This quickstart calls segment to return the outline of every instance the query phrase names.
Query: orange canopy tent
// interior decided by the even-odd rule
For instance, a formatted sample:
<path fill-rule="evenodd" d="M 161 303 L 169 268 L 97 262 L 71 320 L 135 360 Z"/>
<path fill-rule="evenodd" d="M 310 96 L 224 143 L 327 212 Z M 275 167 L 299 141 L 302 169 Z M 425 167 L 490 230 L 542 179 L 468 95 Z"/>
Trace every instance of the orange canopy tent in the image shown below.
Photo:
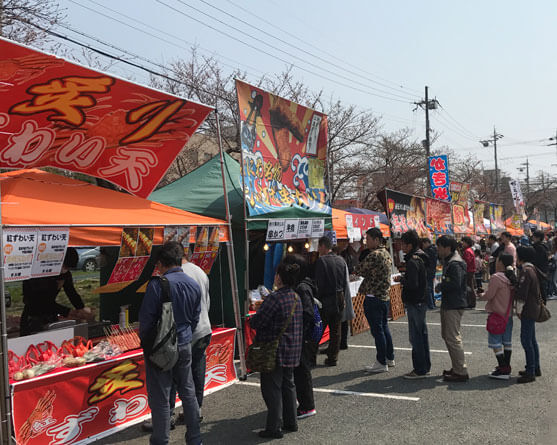
<path fill-rule="evenodd" d="M 531 219 L 533 220 L 528 220 L 528 224 L 529 223 L 533 225 L 538 225 L 540 229 L 544 231 L 548 231 L 552 229 L 552 227 L 550 224 L 540 221 L 539 220 L 539 224 L 536 220 Z"/>
<path fill-rule="evenodd" d="M 1 202 L 2 200 L 1 221 L 3 226 L 34 226 L 38 227 L 59 226 L 70 227 L 70 246 L 107 246 L 120 244 L 122 227 L 127 226 L 146 226 L 155 228 L 154 244 L 162 244 L 164 225 L 217 226 L 225 227 L 226 221 L 202 216 L 124 193 L 99 187 L 89 183 L 35 169 L 27 169 L 0 174 Z M 220 230 L 220 241 L 228 241 L 227 230 Z"/>
<path fill-rule="evenodd" d="M 348 233 L 346 223 L 346 215 L 351 215 L 351 213 L 338 209 L 332 208 L 332 216 L 333 230 L 335 230 L 337 239 L 348 239 Z M 384 237 L 387 238 L 390 236 L 390 229 L 388 225 L 380 223 L 380 229 Z"/>

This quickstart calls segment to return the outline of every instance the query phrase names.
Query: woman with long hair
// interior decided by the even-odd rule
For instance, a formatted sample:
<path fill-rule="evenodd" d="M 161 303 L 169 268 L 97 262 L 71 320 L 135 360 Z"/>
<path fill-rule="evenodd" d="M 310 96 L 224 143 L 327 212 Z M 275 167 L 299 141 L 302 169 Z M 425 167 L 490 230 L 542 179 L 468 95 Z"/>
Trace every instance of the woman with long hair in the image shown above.
<path fill-rule="evenodd" d="M 539 347 L 536 340 L 535 331 L 535 324 L 540 312 L 540 304 L 541 298 L 540 283 L 537 269 L 533 264 L 536 254 L 533 247 L 519 246 L 516 251 L 517 255 L 517 263 L 519 268 L 518 283 L 515 294 L 515 298 L 517 302 L 517 314 L 521 322 L 521 343 L 524 349 L 526 358 L 526 366 L 525 370 L 518 373 L 522 376 L 517 379 L 517 383 L 526 383 L 535 381 L 536 376 L 541 376 Z"/>
<path fill-rule="evenodd" d="M 488 301 L 485 308 L 488 313 L 495 313 L 503 317 L 507 320 L 504 333 L 500 334 L 488 333 L 488 347 L 492 349 L 497 360 L 498 364 L 494 370 L 487 375 L 491 378 L 509 380 L 511 373 L 511 368 L 510 363 L 512 351 L 512 333 L 513 325 L 512 308 L 514 288 L 517 284 L 517 279 L 513 267 L 513 263 L 514 259 L 512 255 L 505 253 L 500 253 L 496 261 L 496 273 L 491 276 L 487 290 L 480 298 Z"/>
<path fill-rule="evenodd" d="M 272 372 L 261 373 L 261 392 L 267 408 L 266 428 L 258 433 L 261 438 L 283 438 L 283 430 L 290 431 L 297 431 L 296 392 L 293 370 L 299 365 L 302 347 L 302 305 L 299 297 L 294 290 L 297 284 L 300 271 L 300 265 L 284 260 L 279 264 L 275 277 L 275 285 L 277 290 L 266 297 L 259 309 L 250 319 L 250 326 L 256 330 L 255 342 L 273 342 L 280 336 L 275 368 Z"/>

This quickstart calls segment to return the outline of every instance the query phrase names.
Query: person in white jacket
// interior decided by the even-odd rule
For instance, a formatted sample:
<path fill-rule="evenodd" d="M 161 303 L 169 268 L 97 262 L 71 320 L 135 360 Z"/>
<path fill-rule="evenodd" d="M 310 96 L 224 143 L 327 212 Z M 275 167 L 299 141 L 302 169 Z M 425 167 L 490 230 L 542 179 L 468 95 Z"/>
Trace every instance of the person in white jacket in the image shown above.
<path fill-rule="evenodd" d="M 188 261 L 184 257 L 182 267 L 183 272 L 196 281 L 201 290 L 201 309 L 199 321 L 193 333 L 192 340 L 192 366 L 191 366 L 198 403 L 200 410 L 202 406 L 205 381 L 206 365 L 206 350 L 209 345 L 211 340 L 212 330 L 209 315 L 210 304 L 209 281 L 207 274 L 198 266 Z"/>

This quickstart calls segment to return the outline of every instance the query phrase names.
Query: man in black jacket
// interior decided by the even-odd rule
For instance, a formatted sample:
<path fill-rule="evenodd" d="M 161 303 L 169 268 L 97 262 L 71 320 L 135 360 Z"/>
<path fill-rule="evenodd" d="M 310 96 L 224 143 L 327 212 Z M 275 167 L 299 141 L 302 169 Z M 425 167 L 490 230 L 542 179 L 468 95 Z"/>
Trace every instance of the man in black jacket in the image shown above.
<path fill-rule="evenodd" d="M 455 239 L 444 235 L 437 239 L 438 254 L 443 264 L 443 274 L 441 283 L 437 287 L 442 296 L 442 300 L 440 313 L 441 317 L 441 335 L 446 344 L 452 363 L 452 369 L 443 372 L 443 380 L 450 382 L 464 382 L 469 380 L 464 354 L 461 333 L 461 321 L 464 310 L 468 305 L 467 296 L 466 273 L 466 265 L 457 251 L 457 243 Z"/>
<path fill-rule="evenodd" d="M 532 237 L 533 247 L 536 253 L 536 256 L 534 264 L 539 270 L 542 273 L 537 275 L 540 277 L 540 289 L 542 297 L 545 303 L 547 300 L 549 280 L 547 278 L 549 267 L 549 254 L 544 242 L 545 236 L 542 231 L 537 230 L 533 232 Z"/>
<path fill-rule="evenodd" d="M 426 319 L 427 305 L 426 301 L 427 291 L 427 266 L 429 262 L 428 257 L 422 250 L 418 249 L 419 236 L 415 230 L 411 230 L 402 234 L 401 241 L 402 250 L 405 254 L 405 272 L 400 281 L 402 285 L 402 300 L 405 305 L 408 319 L 409 339 L 412 346 L 412 354 L 413 370 L 402 377 L 408 379 L 416 379 L 425 378 L 430 371 L 431 365 Z"/>
<path fill-rule="evenodd" d="M 346 263 L 342 257 L 335 255 L 332 251 L 332 242 L 328 237 L 324 236 L 319 239 L 318 244 L 319 257 L 316 262 L 315 271 L 315 280 L 317 287 L 317 297 L 322 304 L 322 310 L 321 314 L 324 330 L 328 324 L 330 337 L 327 352 L 328 357 L 325 361 L 325 365 L 330 366 L 336 366 L 340 347 L 341 333 L 341 322 L 345 306 L 345 292 L 348 286 L 348 273 Z"/>
<path fill-rule="evenodd" d="M 436 273 L 437 265 L 437 261 L 438 255 L 436 246 L 433 244 L 429 238 L 422 238 L 420 241 L 420 249 L 428 256 L 428 261 L 426 266 L 427 274 L 427 294 L 426 302 L 429 309 L 435 309 L 436 307 L 434 295 L 434 282 Z"/>

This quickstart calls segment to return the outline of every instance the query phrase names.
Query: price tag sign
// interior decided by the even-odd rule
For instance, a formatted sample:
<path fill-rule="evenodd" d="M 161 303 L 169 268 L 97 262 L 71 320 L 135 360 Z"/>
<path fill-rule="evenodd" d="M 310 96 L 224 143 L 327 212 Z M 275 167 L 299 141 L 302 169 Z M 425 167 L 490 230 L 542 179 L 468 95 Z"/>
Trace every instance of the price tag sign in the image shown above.
<path fill-rule="evenodd" d="M 318 238 L 323 236 L 324 234 L 324 220 L 322 219 L 313 219 L 312 222 L 312 231 L 311 237 L 314 238 Z"/>
<path fill-rule="evenodd" d="M 268 241 L 280 241 L 284 240 L 285 220 L 281 219 L 272 220 L 268 221 L 268 225 L 266 239 Z"/>
<path fill-rule="evenodd" d="M 297 219 L 287 219 L 286 221 L 285 219 L 285 224 L 284 239 L 287 240 L 296 239 L 298 238 L 298 234 L 299 220 Z"/>

